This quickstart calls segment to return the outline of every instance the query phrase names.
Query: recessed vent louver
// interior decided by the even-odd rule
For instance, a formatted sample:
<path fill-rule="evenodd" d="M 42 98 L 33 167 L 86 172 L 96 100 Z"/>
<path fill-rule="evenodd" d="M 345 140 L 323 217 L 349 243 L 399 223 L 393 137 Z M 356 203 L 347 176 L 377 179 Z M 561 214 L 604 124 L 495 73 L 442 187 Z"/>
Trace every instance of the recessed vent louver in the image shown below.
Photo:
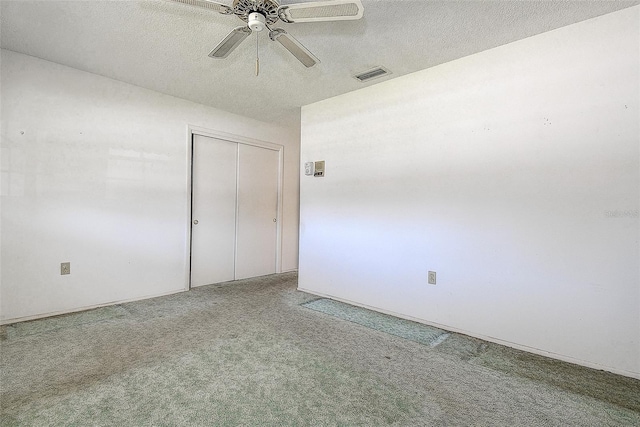
<path fill-rule="evenodd" d="M 377 67 L 355 75 L 354 77 L 359 81 L 363 82 L 378 78 L 391 74 L 391 72 L 383 67 Z"/>

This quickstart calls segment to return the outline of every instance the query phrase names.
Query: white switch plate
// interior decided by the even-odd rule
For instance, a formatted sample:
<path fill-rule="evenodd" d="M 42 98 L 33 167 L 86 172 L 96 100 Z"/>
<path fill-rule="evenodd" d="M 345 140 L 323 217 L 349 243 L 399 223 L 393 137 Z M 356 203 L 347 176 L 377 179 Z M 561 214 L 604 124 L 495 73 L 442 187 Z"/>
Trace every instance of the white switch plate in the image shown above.
<path fill-rule="evenodd" d="M 310 176 L 314 174 L 314 162 L 307 162 L 304 164 L 305 170 L 305 174 L 306 176 Z"/>

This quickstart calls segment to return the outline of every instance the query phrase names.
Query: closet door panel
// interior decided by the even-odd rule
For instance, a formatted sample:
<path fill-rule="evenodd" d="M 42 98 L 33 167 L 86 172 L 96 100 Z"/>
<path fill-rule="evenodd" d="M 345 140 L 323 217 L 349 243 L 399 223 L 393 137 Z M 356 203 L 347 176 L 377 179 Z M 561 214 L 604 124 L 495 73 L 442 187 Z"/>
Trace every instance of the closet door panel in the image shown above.
<path fill-rule="evenodd" d="M 192 210 L 191 283 L 192 287 L 234 280 L 235 263 L 237 167 L 238 144 L 218 139 L 198 135 L 194 135 L 193 142 Z"/>
<path fill-rule="evenodd" d="M 238 211 L 236 251 L 236 279 L 272 274 L 276 272 L 277 218 L 279 155 L 277 151 L 249 145 L 239 144 L 238 181 Z"/>

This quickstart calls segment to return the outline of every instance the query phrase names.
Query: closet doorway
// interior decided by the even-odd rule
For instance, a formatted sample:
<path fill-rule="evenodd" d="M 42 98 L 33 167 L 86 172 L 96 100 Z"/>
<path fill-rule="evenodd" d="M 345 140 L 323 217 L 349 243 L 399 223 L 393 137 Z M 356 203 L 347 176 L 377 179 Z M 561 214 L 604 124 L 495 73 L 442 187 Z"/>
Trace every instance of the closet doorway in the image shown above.
<path fill-rule="evenodd" d="M 222 137 L 193 133 L 191 149 L 191 251 L 190 286 L 194 287 L 234 280 L 271 274 L 279 272 L 280 221 L 282 154 L 283 146 L 257 141 L 252 141 L 230 136 Z"/>

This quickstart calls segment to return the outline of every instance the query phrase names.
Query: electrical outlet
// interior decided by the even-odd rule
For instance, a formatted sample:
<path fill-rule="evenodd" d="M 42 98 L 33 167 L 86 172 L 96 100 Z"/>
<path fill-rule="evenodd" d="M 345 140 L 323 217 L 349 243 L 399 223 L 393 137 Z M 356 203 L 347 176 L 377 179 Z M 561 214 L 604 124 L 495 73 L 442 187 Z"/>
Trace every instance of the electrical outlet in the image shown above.
<path fill-rule="evenodd" d="M 436 272 L 432 271 L 429 271 L 428 274 L 428 283 L 434 285 L 436 284 Z"/>
<path fill-rule="evenodd" d="M 63 262 L 65 263 L 61 263 L 61 275 L 69 275 L 70 273 L 70 262 Z"/>

